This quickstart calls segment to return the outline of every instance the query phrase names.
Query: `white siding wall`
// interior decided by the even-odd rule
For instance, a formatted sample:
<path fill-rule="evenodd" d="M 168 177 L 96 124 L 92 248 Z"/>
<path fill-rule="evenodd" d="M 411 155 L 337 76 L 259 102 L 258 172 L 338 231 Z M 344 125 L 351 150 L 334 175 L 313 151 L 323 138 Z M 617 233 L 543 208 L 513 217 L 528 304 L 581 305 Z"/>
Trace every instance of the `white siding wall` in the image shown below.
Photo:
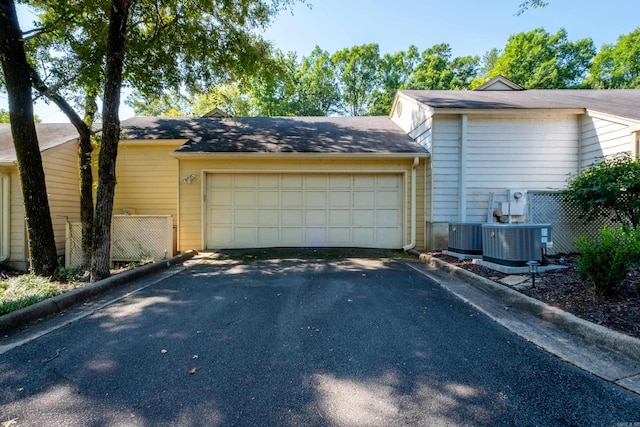
<path fill-rule="evenodd" d="M 435 118 L 433 125 L 433 146 L 431 162 L 433 185 L 432 184 L 433 193 L 431 198 L 432 208 L 430 218 L 435 222 L 446 222 L 456 220 L 458 216 L 460 154 L 459 150 L 460 132 L 460 119 L 456 116 L 442 118 Z"/>
<path fill-rule="evenodd" d="M 630 152 L 632 147 L 632 137 L 629 128 L 627 124 L 617 122 L 604 118 L 600 118 L 589 115 L 584 115 L 580 121 L 580 138 L 581 142 L 580 169 L 586 168 L 594 162 L 602 159 L 603 157 L 622 152 Z"/>
<path fill-rule="evenodd" d="M 496 201 L 506 201 L 507 189 L 557 189 L 565 187 L 567 176 L 578 171 L 578 118 L 574 116 L 531 118 L 470 118 L 468 127 L 467 202 L 466 221 L 481 222 L 486 221 L 488 209 L 489 194 L 493 192 Z"/>
<path fill-rule="evenodd" d="M 478 116 L 468 118 L 466 182 L 467 201 L 466 222 L 486 222 L 490 193 L 494 193 L 496 202 L 506 201 L 507 189 L 555 189 L 564 187 L 569 173 L 576 173 L 578 166 L 578 119 L 574 116 L 552 117 L 510 117 L 494 118 Z M 434 144 L 432 161 L 434 185 L 433 194 L 433 222 L 446 222 L 458 219 L 459 195 L 461 122 L 458 116 L 434 119 Z"/>
<path fill-rule="evenodd" d="M 411 134 L 423 126 L 425 122 L 430 115 L 427 110 L 427 107 L 410 98 L 406 97 L 399 93 L 391 110 L 391 120 L 395 123 L 408 134 Z M 415 134 L 410 136 L 416 138 Z"/>

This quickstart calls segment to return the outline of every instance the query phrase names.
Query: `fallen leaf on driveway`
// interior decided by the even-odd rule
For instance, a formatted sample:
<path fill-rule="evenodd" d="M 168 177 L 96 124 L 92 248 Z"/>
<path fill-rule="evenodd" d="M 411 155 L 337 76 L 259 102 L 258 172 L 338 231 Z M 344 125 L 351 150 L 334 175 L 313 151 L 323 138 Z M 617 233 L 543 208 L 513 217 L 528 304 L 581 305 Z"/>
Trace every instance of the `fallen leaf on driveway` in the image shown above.
<path fill-rule="evenodd" d="M 196 367 L 192 368 L 189 370 L 189 374 L 192 375 L 196 373 L 196 368 L 194 368 Z"/>
<path fill-rule="evenodd" d="M 13 425 L 16 425 L 17 423 L 18 418 L 13 418 L 15 419 L 12 419 L 5 421 L 0 425 L 3 427 L 9 427 Z"/>
<path fill-rule="evenodd" d="M 169 350 L 163 349 L 161 351 L 162 354 L 166 354 L 168 351 Z"/>

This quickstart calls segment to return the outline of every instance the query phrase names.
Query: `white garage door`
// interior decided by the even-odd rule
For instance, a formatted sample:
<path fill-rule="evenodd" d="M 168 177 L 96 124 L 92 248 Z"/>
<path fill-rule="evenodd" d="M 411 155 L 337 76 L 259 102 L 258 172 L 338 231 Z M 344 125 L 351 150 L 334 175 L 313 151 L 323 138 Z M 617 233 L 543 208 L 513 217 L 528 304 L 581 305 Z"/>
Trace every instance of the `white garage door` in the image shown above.
<path fill-rule="evenodd" d="M 207 248 L 292 247 L 341 247 L 399 248 L 403 245 L 403 176 L 398 174 L 270 173 L 212 173 L 207 175 L 206 186 L 206 228 L 205 236 Z"/>

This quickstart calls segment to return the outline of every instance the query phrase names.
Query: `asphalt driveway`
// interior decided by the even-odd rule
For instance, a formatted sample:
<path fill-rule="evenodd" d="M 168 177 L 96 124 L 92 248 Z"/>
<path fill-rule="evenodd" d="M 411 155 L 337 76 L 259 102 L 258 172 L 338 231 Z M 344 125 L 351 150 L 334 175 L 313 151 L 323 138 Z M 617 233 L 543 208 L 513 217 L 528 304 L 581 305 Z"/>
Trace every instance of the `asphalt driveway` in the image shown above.
<path fill-rule="evenodd" d="M 0 355 L 0 423 L 15 419 L 14 426 L 413 426 L 615 426 L 640 423 L 640 396 L 592 376 L 532 346 L 453 297 L 401 259 L 377 252 L 355 252 L 353 257 L 312 251 L 305 253 L 233 253 L 209 259 L 101 309 L 91 315 Z"/>

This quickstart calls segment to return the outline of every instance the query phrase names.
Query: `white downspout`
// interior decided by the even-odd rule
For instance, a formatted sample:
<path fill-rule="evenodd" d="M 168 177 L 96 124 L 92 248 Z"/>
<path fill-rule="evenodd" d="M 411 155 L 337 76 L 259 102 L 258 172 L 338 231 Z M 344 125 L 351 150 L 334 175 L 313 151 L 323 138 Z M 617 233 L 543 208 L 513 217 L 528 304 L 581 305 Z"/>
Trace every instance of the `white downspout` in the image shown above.
<path fill-rule="evenodd" d="M 460 151 L 460 160 L 459 183 L 459 205 L 458 220 L 462 222 L 466 221 L 467 201 L 467 156 L 468 134 L 468 122 L 467 115 L 461 115 L 461 128 Z"/>
<path fill-rule="evenodd" d="M 10 247 L 10 176 L 5 173 L 2 176 L 2 238 L 1 243 L 2 247 L 0 253 L 0 263 L 8 259 L 10 254 L 9 245 Z"/>
<path fill-rule="evenodd" d="M 403 246 L 402 250 L 407 251 L 414 248 L 416 244 L 416 170 L 419 163 L 419 157 L 415 156 L 411 169 L 411 230 L 410 229 L 411 237 L 411 242 L 407 245 Z"/>

